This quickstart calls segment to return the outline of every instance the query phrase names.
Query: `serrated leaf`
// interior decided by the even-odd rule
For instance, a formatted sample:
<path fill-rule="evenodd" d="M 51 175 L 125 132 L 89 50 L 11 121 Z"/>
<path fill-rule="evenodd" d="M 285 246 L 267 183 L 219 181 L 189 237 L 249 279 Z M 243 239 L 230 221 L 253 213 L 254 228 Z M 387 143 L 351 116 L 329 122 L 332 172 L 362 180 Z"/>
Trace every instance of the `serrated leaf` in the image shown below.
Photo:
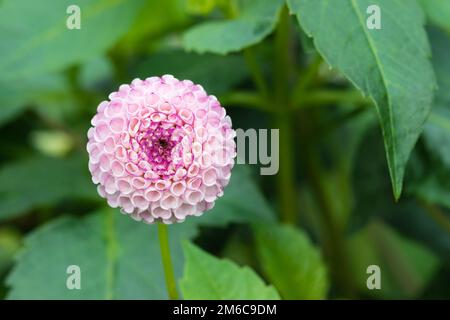
<path fill-rule="evenodd" d="M 241 56 L 232 55 L 228 56 L 220 56 L 209 54 L 200 55 L 195 53 L 188 53 L 181 51 L 167 51 L 155 53 L 137 67 L 137 76 L 144 78 L 155 75 L 171 74 L 180 79 L 188 79 L 203 86 L 208 93 L 216 95 L 225 92 L 241 81 L 248 75 L 244 60 Z"/>
<path fill-rule="evenodd" d="M 2 40 L 0 44 L 0 79 L 24 78 L 59 70 L 72 64 L 85 61 L 104 52 L 114 44 L 129 28 L 142 5 L 143 0 L 83 0 L 76 3 L 81 9 L 81 29 L 67 29 L 66 20 L 70 15 L 65 12 L 69 6 L 75 3 L 70 0 L 44 0 L 32 2 L 25 0 L 6 0 L 1 3 L 0 18 L 0 36 Z"/>
<path fill-rule="evenodd" d="M 421 4 L 429 19 L 433 24 L 443 29 L 450 35 L 450 2 L 445 0 L 420 0 L 420 4 Z"/>
<path fill-rule="evenodd" d="M 259 278 L 255 272 L 248 267 L 240 267 L 231 261 L 223 259 L 219 259 L 205 252 L 194 245 L 189 243 L 184 243 L 183 248 L 186 262 L 183 277 L 180 282 L 180 287 L 185 299 L 230 300 L 275 300 L 279 299 L 279 295 L 273 287 L 267 285 Z"/>
<path fill-rule="evenodd" d="M 54 205 L 63 200 L 70 199 L 99 199 L 94 186 L 91 181 L 87 167 L 87 159 L 77 156 L 66 159 L 39 157 L 32 158 L 19 162 L 4 166 L 0 171 L 0 220 L 16 217 L 35 207 L 39 207 L 47 205 Z"/>
<path fill-rule="evenodd" d="M 287 0 L 290 10 L 297 15 L 299 23 L 306 33 L 311 36 L 318 51 L 331 66 L 339 70 L 358 88 L 373 99 L 377 108 L 384 138 L 388 163 L 395 197 L 400 198 L 405 167 L 411 152 L 421 132 L 430 110 L 435 82 L 433 71 L 429 60 L 430 50 L 423 26 L 425 19 L 421 7 L 414 1 L 406 2 L 397 0 L 340 0 L 336 1 L 324 0 Z M 382 29 L 369 30 L 366 25 L 366 20 L 369 16 L 365 12 L 370 5 L 378 5 L 381 10 Z"/>
<path fill-rule="evenodd" d="M 236 18 L 231 20 L 211 21 L 200 24 L 193 27 L 183 34 L 183 44 L 186 49 L 195 51 L 199 53 L 209 52 L 219 54 L 226 54 L 232 52 L 238 51 L 259 42 L 272 32 L 277 22 L 280 9 L 284 2 L 283 0 L 273 0 L 269 1 L 263 0 L 249 0 L 241 3 L 244 4 Z"/>
<path fill-rule="evenodd" d="M 64 217 L 56 220 L 40 228 L 27 237 L 24 249 L 7 281 L 11 288 L 8 299 L 166 299 L 167 297 L 156 226 L 137 222 L 126 216 L 120 214 L 118 210 L 107 209 L 82 218 Z M 196 233 L 196 227 L 190 222 L 170 226 L 169 235 L 173 262 L 176 274 L 180 276 L 182 269 L 181 239 L 191 239 Z M 66 287 L 67 269 L 69 265 L 78 265 L 81 271 L 81 290 L 70 290 Z"/>
<path fill-rule="evenodd" d="M 319 251 L 302 231 L 291 226 L 269 224 L 271 225 L 259 225 L 255 227 L 256 249 L 264 272 L 268 278 L 278 290 L 284 299 L 325 299 L 329 285 L 326 268 Z"/>

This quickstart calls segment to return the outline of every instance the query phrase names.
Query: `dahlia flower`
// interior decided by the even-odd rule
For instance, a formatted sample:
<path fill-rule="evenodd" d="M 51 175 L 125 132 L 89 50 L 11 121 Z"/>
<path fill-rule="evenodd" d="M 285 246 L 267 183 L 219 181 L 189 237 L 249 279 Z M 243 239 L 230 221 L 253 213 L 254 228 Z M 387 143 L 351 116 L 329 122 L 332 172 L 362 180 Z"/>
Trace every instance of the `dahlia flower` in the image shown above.
<path fill-rule="evenodd" d="M 118 91 L 109 94 L 109 101 L 101 101 L 91 122 L 92 126 L 88 132 L 87 150 L 89 154 L 89 168 L 100 195 L 105 198 L 111 207 L 119 207 L 122 213 L 129 215 L 136 220 L 151 223 L 161 221 L 167 224 L 184 221 L 187 216 L 199 216 L 204 212 L 212 208 L 216 199 L 223 195 L 223 190 L 229 181 L 236 154 L 235 135 L 230 118 L 215 96 L 207 95 L 203 87 L 188 80 L 181 81 L 170 75 L 159 77 L 151 77 L 144 80 L 136 79 L 129 85 L 121 85 Z"/>

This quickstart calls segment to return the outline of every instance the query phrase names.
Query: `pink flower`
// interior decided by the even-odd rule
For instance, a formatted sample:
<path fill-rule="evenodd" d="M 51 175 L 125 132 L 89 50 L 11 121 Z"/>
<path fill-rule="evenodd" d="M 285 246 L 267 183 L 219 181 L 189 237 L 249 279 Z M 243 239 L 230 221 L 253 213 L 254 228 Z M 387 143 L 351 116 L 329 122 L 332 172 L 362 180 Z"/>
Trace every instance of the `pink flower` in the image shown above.
<path fill-rule="evenodd" d="M 188 80 L 180 81 L 169 74 L 161 77 L 151 77 L 144 80 L 136 79 L 129 85 L 121 85 L 118 91 L 109 94 L 109 101 L 104 101 L 99 104 L 96 114 L 91 121 L 92 125 L 88 132 L 87 150 L 89 154 L 89 168 L 94 183 L 98 185 L 98 193 L 106 199 L 110 207 L 120 207 L 122 212 L 139 221 L 150 223 L 161 221 L 165 223 L 182 222 L 188 216 L 199 216 L 205 211 L 212 208 L 216 199 L 222 195 L 224 187 L 228 184 L 236 155 L 235 132 L 232 128 L 231 121 L 215 96 L 208 96 L 202 87 Z"/>

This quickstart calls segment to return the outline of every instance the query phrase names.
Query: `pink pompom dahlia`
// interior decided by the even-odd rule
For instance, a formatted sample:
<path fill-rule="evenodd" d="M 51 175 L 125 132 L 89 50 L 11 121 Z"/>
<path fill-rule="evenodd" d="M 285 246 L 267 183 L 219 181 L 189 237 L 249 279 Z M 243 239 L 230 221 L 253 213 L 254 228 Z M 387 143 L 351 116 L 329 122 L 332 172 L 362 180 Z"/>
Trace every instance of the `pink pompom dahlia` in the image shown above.
<path fill-rule="evenodd" d="M 215 96 L 208 96 L 202 87 L 188 80 L 181 81 L 170 75 L 159 77 L 151 77 L 144 80 L 136 79 L 129 85 L 121 85 L 118 91 L 109 94 L 109 101 L 101 102 L 91 122 L 93 127 L 89 128 L 87 148 L 89 155 L 89 168 L 94 183 L 98 185 L 98 193 L 106 199 L 110 207 L 120 207 L 122 212 L 129 215 L 136 220 L 150 223 L 161 221 L 165 223 L 182 222 L 189 215 L 199 216 L 205 211 L 212 208 L 216 199 L 222 195 L 224 187 L 228 184 L 236 155 L 235 132 L 232 128 L 231 120 Z"/>

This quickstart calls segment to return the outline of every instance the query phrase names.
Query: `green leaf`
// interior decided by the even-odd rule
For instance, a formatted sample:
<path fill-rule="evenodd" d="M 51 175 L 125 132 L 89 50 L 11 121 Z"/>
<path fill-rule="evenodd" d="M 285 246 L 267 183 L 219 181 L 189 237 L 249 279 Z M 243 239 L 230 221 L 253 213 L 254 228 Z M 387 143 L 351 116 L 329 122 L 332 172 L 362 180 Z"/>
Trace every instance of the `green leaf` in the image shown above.
<path fill-rule="evenodd" d="M 277 22 L 280 9 L 284 2 L 283 0 L 273 0 L 269 1 L 263 0 L 249 0 L 241 3 L 242 7 L 237 17 L 231 20 L 210 21 L 195 26 L 188 30 L 183 36 L 183 44 L 186 49 L 195 51 L 199 53 L 208 52 L 219 54 L 226 54 L 232 52 L 238 51 L 255 44 L 261 41 L 272 32 Z"/>
<path fill-rule="evenodd" d="M 199 218 L 199 223 L 203 225 L 216 226 L 223 226 L 231 222 L 242 223 L 275 222 L 275 213 L 268 203 L 259 189 L 250 173 L 248 168 L 242 165 L 236 165 L 232 171 L 230 184 L 225 188 L 223 197 L 216 201 L 213 208 Z"/>
<path fill-rule="evenodd" d="M 443 29 L 450 35 L 450 2 L 445 0 L 420 0 L 420 4 L 421 4 L 429 19 L 433 24 Z"/>
<path fill-rule="evenodd" d="M 39 104 L 45 103 L 51 99 L 58 100 L 60 109 L 62 100 L 67 104 L 68 92 L 68 85 L 66 81 L 61 75 L 51 74 L 37 78 L 33 78 L 19 81 L 4 81 L 0 80 L 0 99 L 1 103 L 0 110 L 0 126 L 12 120 L 29 106 L 36 106 Z"/>
<path fill-rule="evenodd" d="M 134 53 L 141 50 L 145 52 L 149 49 L 158 46 L 157 42 L 152 40 L 159 37 L 164 36 L 171 31 L 175 31 L 189 22 L 186 0 L 166 0 L 162 1 L 146 1 L 143 7 L 139 10 L 139 14 L 135 18 L 133 24 L 129 30 L 119 42 L 117 49 L 126 54 Z"/>
<path fill-rule="evenodd" d="M 429 60 L 430 50 L 423 24 L 425 19 L 422 10 L 415 1 L 406 2 L 397 0 L 341 0 L 337 1 L 323 0 L 288 0 L 289 9 L 296 14 L 300 25 L 313 40 L 317 49 L 330 66 L 339 70 L 361 91 L 372 98 L 377 108 L 384 137 L 387 158 L 395 197 L 400 198 L 405 167 L 411 152 L 423 128 L 424 123 L 429 113 L 433 96 L 433 91 L 436 86 L 433 71 Z M 375 4 L 381 8 L 382 30 L 369 30 L 366 26 L 366 9 Z"/>
<path fill-rule="evenodd" d="M 80 67 L 79 79 L 80 85 L 83 89 L 92 91 L 94 88 L 103 82 L 106 82 L 111 79 L 114 79 L 113 74 L 113 66 L 110 60 L 103 56 L 100 56 L 89 60 Z"/>
<path fill-rule="evenodd" d="M 259 225 L 255 227 L 256 247 L 263 270 L 269 279 L 279 291 L 281 295 L 284 299 L 325 299 L 329 285 L 326 268 L 319 251 L 302 231 L 291 226 L 269 224 L 271 225 Z"/>
<path fill-rule="evenodd" d="M 156 226 L 137 222 L 115 210 L 108 209 L 80 219 L 69 217 L 60 218 L 38 229 L 26 238 L 24 251 L 20 255 L 15 267 L 6 282 L 11 288 L 8 299 L 166 299 L 167 297 Z M 191 221 L 170 226 L 170 242 L 172 257 L 176 275 L 181 275 L 183 261 L 180 240 L 195 237 L 196 229 Z M 81 290 L 70 290 L 66 288 L 67 268 L 71 265 L 78 265 L 81 270 Z"/>
<path fill-rule="evenodd" d="M 66 12 L 68 6 L 75 3 L 70 0 L 44 0 L 32 2 L 25 0 L 6 0 L 1 3 L 0 18 L 0 37 L 2 41 L 0 45 L 0 79 L 24 78 L 59 70 L 72 64 L 85 61 L 106 51 L 128 30 L 142 5 L 143 0 L 83 0 L 76 3 L 81 8 L 81 29 L 68 29 L 65 22 L 69 16 Z"/>
<path fill-rule="evenodd" d="M 97 193 L 88 172 L 86 159 L 77 156 L 66 159 L 62 159 L 42 157 L 36 157 L 12 164 L 7 165 L 0 170 L 0 221 L 18 216 L 33 208 L 56 204 L 67 199 L 98 199 Z"/>
<path fill-rule="evenodd" d="M 81 219 L 64 217 L 48 224 L 34 232 L 27 238 L 25 248 L 8 281 L 12 289 L 9 297 L 15 299 L 43 299 L 47 298 L 70 299 L 101 299 L 106 298 L 129 299 L 166 299 L 166 294 L 162 266 L 155 257 L 160 256 L 155 226 L 137 223 L 128 217 L 119 214 L 117 210 L 105 210 Z M 216 201 L 216 206 L 209 212 L 198 218 L 193 218 L 181 224 L 176 224 L 170 227 L 171 250 L 177 275 L 181 275 L 183 263 L 179 239 L 192 239 L 196 233 L 195 224 L 222 226 L 230 222 L 273 221 L 275 217 L 244 166 L 236 166 L 233 170 L 231 181 L 223 197 Z M 9 176 L 14 177 L 14 173 L 26 171 L 31 181 L 37 180 L 33 187 L 27 187 L 34 192 L 51 192 L 57 196 L 56 186 L 39 190 L 34 186 L 42 186 L 41 170 L 47 174 L 46 183 L 52 182 L 52 171 L 63 180 L 73 173 L 74 179 L 83 174 L 74 168 L 66 167 L 67 172 L 59 172 L 60 160 L 51 163 L 49 159 L 44 159 L 41 166 L 18 166 L 20 170 L 12 170 Z M 82 270 L 82 290 L 67 290 L 65 286 L 67 276 L 65 272 L 67 265 L 78 264 Z M 92 185 L 87 177 L 88 184 L 83 187 L 69 184 L 59 185 L 59 188 L 71 188 L 72 192 L 93 189 Z M 22 201 L 29 200 L 22 196 L 23 190 L 17 189 L 10 193 Z M 253 203 L 242 203 L 238 200 L 242 193 L 247 193 Z M 36 289 L 45 286 L 45 291 Z M 98 198 L 94 190 L 92 196 Z"/>
<path fill-rule="evenodd" d="M 228 260 L 221 260 L 207 253 L 190 243 L 184 243 L 183 247 L 186 261 L 183 277 L 180 282 L 180 287 L 185 299 L 232 300 L 275 300 L 279 299 L 279 295 L 274 288 L 265 284 L 257 275 L 254 271 L 247 267 L 240 267 L 234 263 Z"/>
<path fill-rule="evenodd" d="M 202 55 L 180 51 L 166 51 L 156 53 L 152 55 L 140 65 L 137 68 L 137 76 L 144 78 L 155 75 L 171 74 L 180 79 L 188 79 L 203 86 L 208 93 L 216 95 L 227 91 L 247 77 L 247 70 L 243 57 L 234 55 L 226 56 L 220 56 L 209 54 Z"/>

